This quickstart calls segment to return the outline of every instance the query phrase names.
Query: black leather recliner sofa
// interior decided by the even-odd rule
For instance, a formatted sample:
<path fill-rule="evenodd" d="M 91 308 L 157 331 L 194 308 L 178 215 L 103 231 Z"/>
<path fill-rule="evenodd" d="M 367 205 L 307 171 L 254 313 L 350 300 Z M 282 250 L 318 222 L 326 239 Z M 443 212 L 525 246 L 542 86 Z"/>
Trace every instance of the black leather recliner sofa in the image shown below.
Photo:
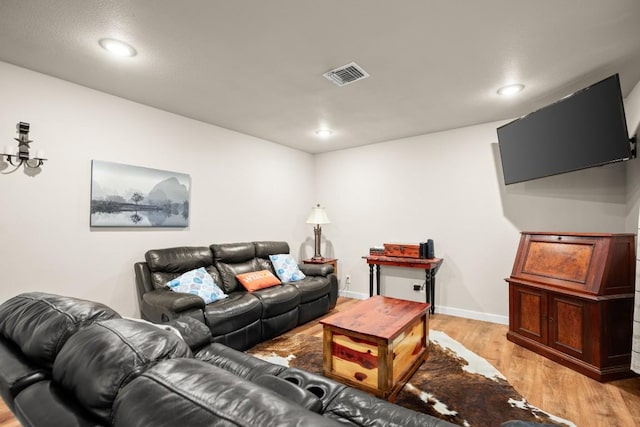
<path fill-rule="evenodd" d="M 302 370 L 271 364 L 218 343 L 211 343 L 210 329 L 201 322 L 186 316 L 163 325 L 123 318 L 104 305 L 62 296 L 34 292 L 18 295 L 0 305 L 0 378 L 2 397 L 24 426 L 114 426 L 118 427 L 227 426 L 453 426 L 447 422 L 400 407 L 339 383 Z"/>
<path fill-rule="evenodd" d="M 289 254 L 289 243 L 276 241 L 213 244 L 208 247 L 184 247 L 150 250 L 145 254 L 146 261 L 134 264 L 139 304 L 142 318 L 157 323 L 187 316 L 197 319 L 210 327 L 213 342 L 219 342 L 239 350 L 245 350 L 260 342 L 274 337 L 301 324 L 325 314 L 335 306 L 338 295 L 338 284 L 331 265 L 303 264 L 298 266 L 306 276 L 303 280 L 288 283 L 248 293 L 237 279 L 235 275 L 255 271 L 268 270 L 275 274 L 269 255 Z M 166 284 L 182 274 L 203 266 L 229 297 L 206 305 L 200 297 L 186 293 L 179 293 L 169 290 Z"/>

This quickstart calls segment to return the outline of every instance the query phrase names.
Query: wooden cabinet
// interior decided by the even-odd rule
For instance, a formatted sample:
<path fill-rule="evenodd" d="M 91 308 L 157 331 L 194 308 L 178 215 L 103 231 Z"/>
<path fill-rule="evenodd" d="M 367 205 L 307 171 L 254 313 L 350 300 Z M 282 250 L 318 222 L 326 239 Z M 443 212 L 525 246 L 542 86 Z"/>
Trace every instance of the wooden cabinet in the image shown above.
<path fill-rule="evenodd" d="M 631 234 L 523 232 L 511 276 L 506 280 L 509 284 L 509 330 L 506 337 L 512 341 L 599 381 L 607 381 L 631 376 L 630 363 L 632 336 L 635 269 L 635 236 Z"/>

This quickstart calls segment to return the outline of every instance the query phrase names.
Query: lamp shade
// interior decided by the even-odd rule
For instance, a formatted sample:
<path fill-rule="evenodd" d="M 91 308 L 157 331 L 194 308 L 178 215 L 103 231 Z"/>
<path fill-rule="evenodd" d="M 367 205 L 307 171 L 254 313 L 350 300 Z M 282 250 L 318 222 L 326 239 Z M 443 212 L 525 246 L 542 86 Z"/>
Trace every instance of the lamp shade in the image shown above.
<path fill-rule="evenodd" d="M 318 204 L 317 206 L 313 207 L 311 212 L 308 218 L 307 217 L 306 223 L 311 224 L 326 224 L 331 223 L 326 213 L 325 209 Z"/>

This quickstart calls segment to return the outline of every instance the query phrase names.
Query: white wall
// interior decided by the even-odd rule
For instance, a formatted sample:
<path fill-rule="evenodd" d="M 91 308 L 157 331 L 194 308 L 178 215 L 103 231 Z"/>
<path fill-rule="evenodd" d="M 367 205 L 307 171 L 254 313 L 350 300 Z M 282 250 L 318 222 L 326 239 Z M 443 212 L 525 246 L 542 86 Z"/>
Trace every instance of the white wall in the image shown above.
<path fill-rule="evenodd" d="M 294 254 L 312 255 L 312 229 L 304 222 L 315 201 L 313 197 L 314 163 L 312 155 L 148 107 L 0 62 L 0 149 L 13 141 L 17 121 L 31 123 L 32 148 L 45 150 L 49 160 L 36 177 L 26 176 L 22 170 L 0 177 L 0 302 L 23 291 L 39 290 L 101 301 L 127 316 L 137 315 L 133 263 L 144 260 L 144 252 L 150 248 L 270 239 L 288 241 Z M 190 225 L 187 229 L 129 229 L 89 228 L 91 159 L 123 163 L 190 174 L 192 183 Z M 4 173 L 12 169 L 6 162 L 0 162 Z"/>
<path fill-rule="evenodd" d="M 636 233 L 638 228 L 638 213 L 640 209 L 640 162 L 637 158 L 627 163 L 627 210 L 628 212 L 626 224 L 626 231 Z M 630 136 L 634 136 L 638 137 L 640 132 L 640 83 L 639 81 L 625 100 L 625 112 L 627 119 L 627 125 Z M 640 147 L 636 142 L 637 149 Z"/>
<path fill-rule="evenodd" d="M 269 239 L 287 240 L 299 259 L 313 254 L 313 228 L 304 223 L 311 207 L 317 202 L 326 207 L 332 223 L 323 226 L 323 255 L 339 257 L 341 290 L 352 296 L 368 296 L 368 267 L 361 258 L 371 246 L 388 242 L 415 243 L 433 238 L 437 255 L 445 260 L 437 278 L 436 303 L 439 311 L 506 323 L 508 310 L 507 286 L 504 280 L 510 273 L 521 230 L 635 232 L 640 201 L 640 162 L 636 160 L 504 187 L 497 152 L 496 122 L 313 156 L 272 143 L 148 107 L 0 62 L 0 148 L 13 141 L 17 121 L 31 122 L 33 148 L 46 150 L 49 160 L 35 178 L 20 172 L 0 176 L 0 302 L 22 291 L 40 290 L 102 301 L 129 317 L 138 314 L 132 265 L 149 249 L 181 245 L 205 245 L 215 242 Z M 112 161 L 191 174 L 192 186 L 190 227 L 183 229 L 90 229 L 89 224 L 91 159 Z M 383 267 L 383 294 L 421 301 L 424 294 L 412 291 L 412 284 L 424 282 L 423 271 Z M 631 129 L 640 123 L 640 85 L 624 100 Z M 351 284 L 345 285 L 344 276 L 351 275 Z"/>
<path fill-rule="evenodd" d="M 326 206 L 332 223 L 324 227 L 324 235 L 339 259 L 342 290 L 351 295 L 368 296 L 369 268 L 361 258 L 371 246 L 394 242 L 413 243 L 434 239 L 437 257 L 445 258 L 436 282 L 436 307 L 440 312 L 505 323 L 508 319 L 508 293 L 505 278 L 510 275 L 521 231 L 624 232 L 628 210 L 626 188 L 625 164 L 614 164 L 504 187 L 498 154 L 496 129 L 503 121 L 317 155 L 317 184 L 318 201 Z M 412 283 L 423 283 L 424 273 L 420 270 L 382 267 L 383 294 L 420 301 L 424 294 L 413 291 Z M 347 286 L 343 278 L 351 274 L 351 284 Z"/>

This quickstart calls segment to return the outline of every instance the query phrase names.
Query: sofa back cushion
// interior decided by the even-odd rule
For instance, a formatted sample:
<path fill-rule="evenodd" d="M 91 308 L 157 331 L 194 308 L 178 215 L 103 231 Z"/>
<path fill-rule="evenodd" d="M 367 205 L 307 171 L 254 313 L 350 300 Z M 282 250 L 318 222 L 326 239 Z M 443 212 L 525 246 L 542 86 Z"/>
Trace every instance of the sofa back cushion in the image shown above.
<path fill-rule="evenodd" d="M 4 302 L 0 307 L 0 334 L 17 345 L 25 356 L 37 364 L 46 368 L 51 368 L 59 352 L 70 337 L 81 329 L 99 321 L 120 318 L 119 314 L 105 305 L 95 302 L 40 292 L 31 292 L 18 295 Z"/>
<path fill-rule="evenodd" d="M 210 247 L 213 257 L 214 263 L 220 274 L 221 282 L 218 282 L 226 293 L 244 290 L 236 277 L 237 275 L 255 271 L 263 270 L 264 264 L 258 262 L 256 255 L 254 243 L 246 242 L 248 243 L 212 244 Z"/>
<path fill-rule="evenodd" d="M 290 254 L 290 249 L 288 243 L 283 241 L 260 241 L 254 243 L 256 250 L 256 257 L 268 260 L 270 255 L 285 254 Z"/>
<path fill-rule="evenodd" d="M 167 283 L 177 278 L 183 274 L 189 271 L 204 267 L 213 278 L 216 283 L 220 283 L 220 276 L 213 264 L 213 259 L 211 251 L 208 247 L 175 247 L 173 248 L 150 250 L 146 252 L 145 257 L 150 272 L 152 285 L 155 289 L 166 288 Z"/>
<path fill-rule="evenodd" d="M 138 377 L 122 390 L 115 403 L 113 427 L 164 426 L 319 426 L 341 426 L 337 422 L 310 411 L 262 386 L 255 384 L 205 362 L 193 359 L 175 359 L 161 362 Z"/>
<path fill-rule="evenodd" d="M 120 389 L 137 376 L 160 360 L 192 356 L 191 350 L 180 336 L 155 325 L 126 319 L 114 319 L 95 324 L 82 330 L 70 337 L 56 358 L 53 368 L 53 380 L 74 397 L 88 411 L 107 423 L 111 422 L 111 414 L 113 402 Z"/>

